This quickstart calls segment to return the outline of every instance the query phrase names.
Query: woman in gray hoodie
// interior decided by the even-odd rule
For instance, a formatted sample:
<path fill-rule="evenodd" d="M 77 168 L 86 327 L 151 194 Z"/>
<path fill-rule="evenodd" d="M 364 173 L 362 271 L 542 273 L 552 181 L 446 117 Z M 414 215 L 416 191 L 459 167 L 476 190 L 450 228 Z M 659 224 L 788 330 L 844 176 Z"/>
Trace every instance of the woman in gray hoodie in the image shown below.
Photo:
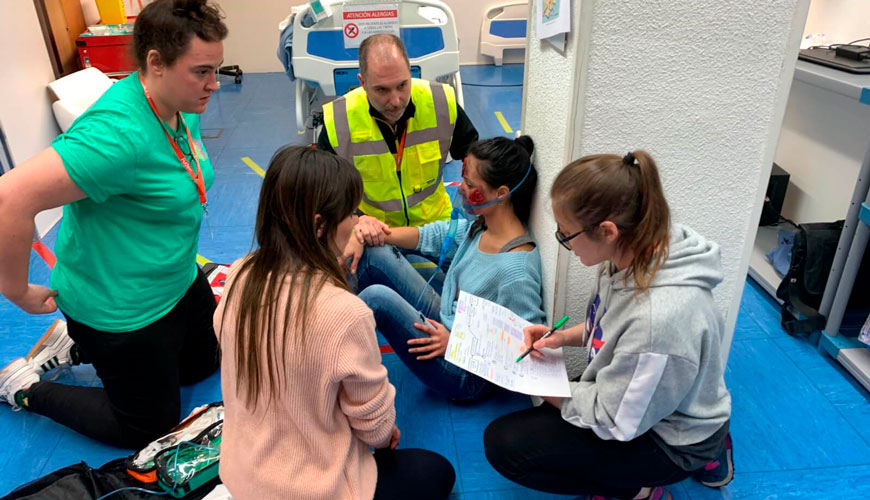
<path fill-rule="evenodd" d="M 692 476 L 711 487 L 723 486 L 733 478 L 729 424 L 731 406 L 723 375 L 725 366 L 722 357 L 723 319 L 713 300 L 712 290 L 722 279 L 719 247 L 684 225 L 672 224 L 655 162 L 645 151 L 636 151 L 625 155 L 590 155 L 567 165 L 554 180 L 551 193 L 557 240 L 588 266 L 600 265 L 584 322 L 540 339 L 550 327 L 539 324 L 525 329 L 526 344 L 535 347 L 588 346 L 589 363 L 579 380 L 571 382 L 572 398 L 545 398 L 548 404 L 504 416 L 489 424 L 483 440 L 488 461 L 505 477 L 533 489 L 562 494 L 602 495 L 623 499 L 671 499 L 670 494 L 661 487 Z M 535 349 L 532 356 L 544 356 Z"/>

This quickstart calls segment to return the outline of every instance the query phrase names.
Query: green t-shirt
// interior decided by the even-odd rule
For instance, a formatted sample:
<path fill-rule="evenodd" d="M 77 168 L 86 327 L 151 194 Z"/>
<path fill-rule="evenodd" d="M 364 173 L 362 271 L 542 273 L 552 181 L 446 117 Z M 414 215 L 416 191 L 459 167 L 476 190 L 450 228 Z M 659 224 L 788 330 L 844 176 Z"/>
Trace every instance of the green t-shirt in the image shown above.
<path fill-rule="evenodd" d="M 195 183 L 181 164 L 163 131 L 163 127 L 149 106 L 136 72 L 115 84 L 63 134 L 51 144 L 62 159 L 67 173 L 88 198 L 64 206 L 63 219 L 56 244 L 57 263 L 51 275 L 51 286 L 58 291 L 57 304 L 69 317 L 94 329 L 110 332 L 132 331 L 148 325 L 161 318 L 175 306 L 193 282 L 197 273 L 196 256 L 203 213 Z M 198 115 L 182 113 L 194 141 L 206 187 L 210 187 L 214 179 L 214 172 L 202 143 Z M 185 130 L 179 119 L 178 130 L 172 132 L 195 171 Z"/>

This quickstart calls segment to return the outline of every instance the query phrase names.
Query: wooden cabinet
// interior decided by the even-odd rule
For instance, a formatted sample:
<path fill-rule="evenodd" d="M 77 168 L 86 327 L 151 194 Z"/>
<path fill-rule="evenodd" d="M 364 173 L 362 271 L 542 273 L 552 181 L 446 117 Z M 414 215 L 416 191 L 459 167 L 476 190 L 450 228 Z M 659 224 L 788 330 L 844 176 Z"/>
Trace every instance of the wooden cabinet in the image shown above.
<path fill-rule="evenodd" d="M 81 69 L 75 40 L 86 28 L 80 0 L 34 0 L 48 50 L 49 57 L 56 77 L 61 77 Z"/>

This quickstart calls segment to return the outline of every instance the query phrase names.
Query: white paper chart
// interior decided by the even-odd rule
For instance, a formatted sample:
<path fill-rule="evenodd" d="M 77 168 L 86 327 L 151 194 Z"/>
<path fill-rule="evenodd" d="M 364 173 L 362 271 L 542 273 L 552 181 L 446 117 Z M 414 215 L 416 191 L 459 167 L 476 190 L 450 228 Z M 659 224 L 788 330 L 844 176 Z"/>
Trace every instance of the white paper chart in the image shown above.
<path fill-rule="evenodd" d="M 528 356 L 517 364 L 516 359 L 524 351 L 523 340 L 523 328 L 531 324 L 500 305 L 465 292 L 460 292 L 456 314 L 445 356 L 447 361 L 507 389 L 525 394 L 543 396 L 571 397 L 562 349 L 544 349 L 545 359 L 539 359 Z"/>

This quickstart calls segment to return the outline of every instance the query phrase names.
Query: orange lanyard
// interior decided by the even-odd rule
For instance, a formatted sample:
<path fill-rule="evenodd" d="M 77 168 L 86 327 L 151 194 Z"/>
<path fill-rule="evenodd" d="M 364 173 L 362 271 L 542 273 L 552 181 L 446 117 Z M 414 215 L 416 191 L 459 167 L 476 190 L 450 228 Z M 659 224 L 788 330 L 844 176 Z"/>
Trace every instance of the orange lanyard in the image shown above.
<path fill-rule="evenodd" d="M 396 168 L 397 172 L 401 170 L 401 164 L 404 150 L 405 146 L 405 142 L 407 133 L 407 123 L 404 130 L 397 150 L 396 161 Z"/>
<path fill-rule="evenodd" d="M 185 129 L 196 167 L 195 174 L 189 162 L 177 143 L 170 135 L 165 126 L 163 121 L 160 117 L 155 104 L 144 82 L 140 80 L 147 100 L 151 108 L 161 125 L 161 128 L 179 160 L 181 164 L 195 183 L 201 205 L 205 214 L 209 214 L 207 210 L 208 205 L 205 186 L 200 164 L 195 144 L 182 115 L 178 114 L 181 123 Z"/>

